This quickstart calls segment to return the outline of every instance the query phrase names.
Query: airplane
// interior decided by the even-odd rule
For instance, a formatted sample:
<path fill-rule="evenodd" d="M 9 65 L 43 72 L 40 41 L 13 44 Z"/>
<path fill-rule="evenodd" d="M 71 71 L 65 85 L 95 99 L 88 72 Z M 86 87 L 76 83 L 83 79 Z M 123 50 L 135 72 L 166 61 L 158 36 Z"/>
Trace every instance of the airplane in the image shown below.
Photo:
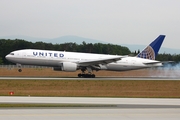
<path fill-rule="evenodd" d="M 56 51 L 48 50 L 28 49 L 16 50 L 5 56 L 6 59 L 11 62 L 16 63 L 19 67 L 18 71 L 22 72 L 21 65 L 29 65 L 46 66 L 53 67 L 53 70 L 58 71 L 75 72 L 76 70 L 80 70 L 83 72 L 78 74 L 78 77 L 93 78 L 95 78 L 95 74 L 93 74 L 93 70 L 99 71 L 99 70 L 120 71 L 124 71 L 140 69 L 146 68 L 163 66 L 163 63 L 159 61 L 155 60 L 155 59 L 164 40 L 165 36 L 166 35 L 160 35 L 150 44 L 141 52 L 136 56 L 132 56 L 110 55 L 102 54 L 84 53 L 76 52 Z"/>

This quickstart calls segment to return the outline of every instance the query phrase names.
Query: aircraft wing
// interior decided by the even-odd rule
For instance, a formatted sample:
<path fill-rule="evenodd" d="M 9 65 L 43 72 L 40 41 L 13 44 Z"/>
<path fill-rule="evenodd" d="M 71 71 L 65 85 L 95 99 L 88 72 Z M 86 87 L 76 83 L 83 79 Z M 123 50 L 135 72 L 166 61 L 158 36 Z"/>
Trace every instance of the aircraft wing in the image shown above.
<path fill-rule="evenodd" d="M 96 65 L 103 64 L 101 65 L 106 64 L 113 62 L 115 62 L 122 59 L 123 58 L 125 57 L 120 56 L 122 57 L 117 57 L 104 59 L 90 60 L 84 61 L 86 60 L 82 61 L 79 61 L 78 65 L 79 64 L 81 66 L 87 66 Z"/>

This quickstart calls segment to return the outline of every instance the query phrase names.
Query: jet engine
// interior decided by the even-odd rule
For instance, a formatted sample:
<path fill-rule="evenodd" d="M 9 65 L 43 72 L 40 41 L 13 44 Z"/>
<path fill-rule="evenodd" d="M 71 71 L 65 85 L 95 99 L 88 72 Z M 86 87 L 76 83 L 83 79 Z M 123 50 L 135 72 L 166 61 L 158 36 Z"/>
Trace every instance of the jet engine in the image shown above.
<path fill-rule="evenodd" d="M 53 70 L 56 71 L 62 71 L 71 72 L 75 72 L 77 69 L 77 64 L 76 63 L 68 62 L 64 62 L 60 64 L 60 67 L 53 67 Z"/>

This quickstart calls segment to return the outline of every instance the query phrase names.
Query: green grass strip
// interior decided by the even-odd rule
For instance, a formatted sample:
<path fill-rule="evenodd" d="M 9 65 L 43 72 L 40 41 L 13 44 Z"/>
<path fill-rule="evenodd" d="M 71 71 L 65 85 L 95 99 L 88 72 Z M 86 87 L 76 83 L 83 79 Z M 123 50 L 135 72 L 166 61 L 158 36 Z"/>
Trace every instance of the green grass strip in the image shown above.
<path fill-rule="evenodd" d="M 115 105 L 111 105 L 97 104 L 29 104 L 31 103 L 26 104 L 24 103 L 20 104 L 16 104 L 14 103 L 10 104 L 4 103 L 5 104 L 0 104 L 0 108 L 9 108 L 20 107 L 24 108 L 22 107 L 118 107 Z"/>

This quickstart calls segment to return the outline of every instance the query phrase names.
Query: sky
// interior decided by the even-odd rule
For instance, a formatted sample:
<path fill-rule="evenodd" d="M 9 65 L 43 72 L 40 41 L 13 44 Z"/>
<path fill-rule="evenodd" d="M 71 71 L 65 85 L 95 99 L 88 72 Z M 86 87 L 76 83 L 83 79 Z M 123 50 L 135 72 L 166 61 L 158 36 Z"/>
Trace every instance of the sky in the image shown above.
<path fill-rule="evenodd" d="M 159 35 L 162 34 L 166 35 L 165 42 L 164 40 L 163 47 L 179 49 L 180 47 L 180 0 L 0 0 L 0 36 L 22 35 L 41 38 L 55 38 L 68 35 L 73 35 L 86 38 L 95 39 L 107 42 L 114 44 L 134 44 L 147 45 Z"/>

